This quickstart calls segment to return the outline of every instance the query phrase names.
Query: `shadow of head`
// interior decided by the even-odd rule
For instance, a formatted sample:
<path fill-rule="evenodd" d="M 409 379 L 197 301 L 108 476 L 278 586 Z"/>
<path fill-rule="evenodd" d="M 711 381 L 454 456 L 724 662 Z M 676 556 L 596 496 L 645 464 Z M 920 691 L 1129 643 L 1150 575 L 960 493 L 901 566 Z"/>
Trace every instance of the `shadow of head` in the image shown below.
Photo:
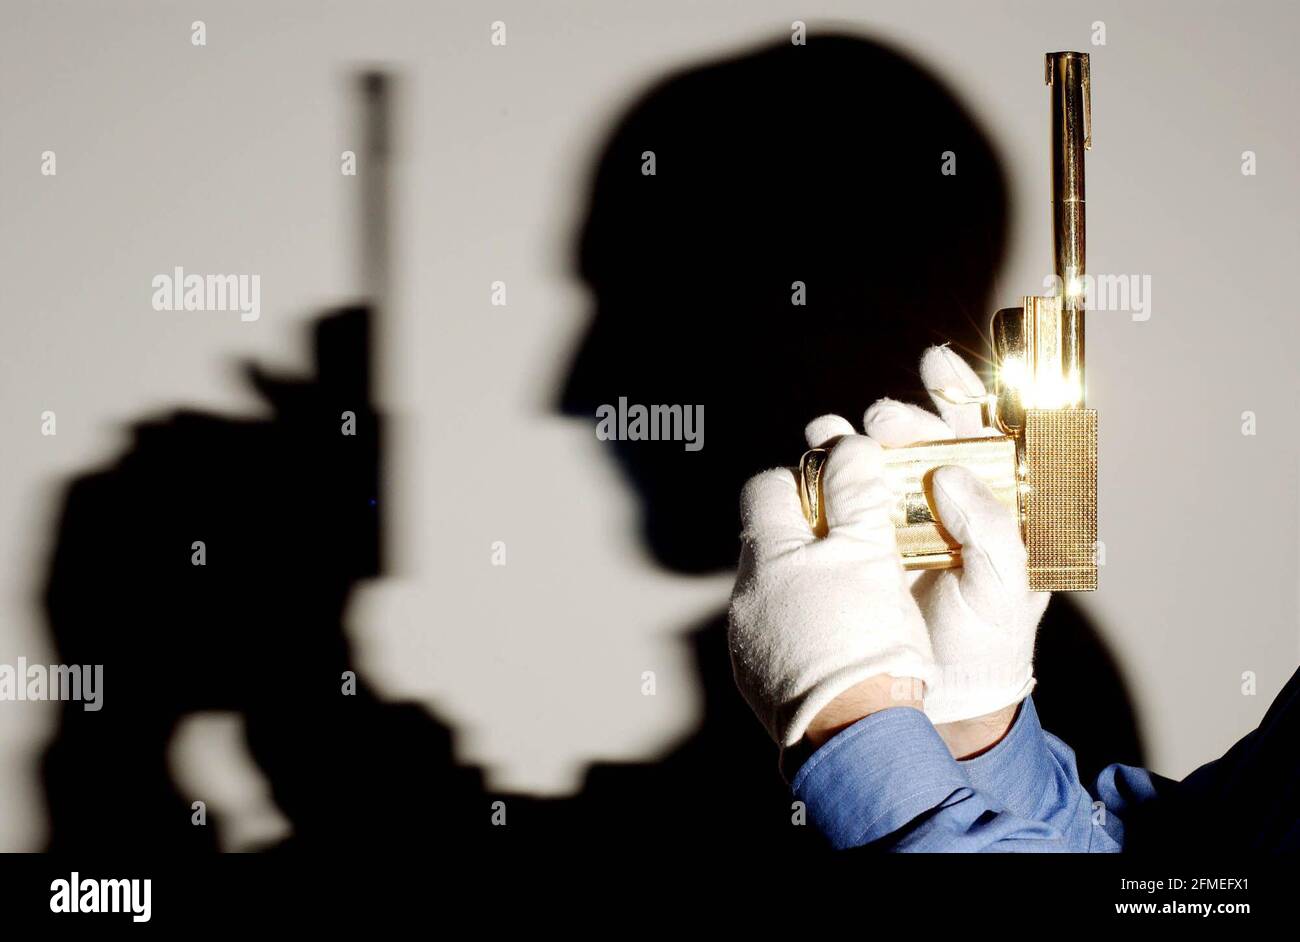
<path fill-rule="evenodd" d="M 794 464 L 804 447 L 800 430 L 814 416 L 834 411 L 855 421 L 882 394 L 925 401 L 914 365 L 926 344 L 949 341 L 969 355 L 978 355 L 991 282 L 1002 257 L 1008 206 L 1004 174 L 992 146 L 970 115 L 934 75 L 897 52 L 865 39 L 836 35 L 811 37 L 805 47 L 782 43 L 674 75 L 651 90 L 624 115 L 599 157 L 577 253 L 579 273 L 595 296 L 595 311 L 561 394 L 561 411 L 593 421 L 602 404 L 702 406 L 703 448 L 688 451 L 683 441 L 613 440 L 609 444 L 642 500 L 643 537 L 661 565 L 683 572 L 706 572 L 734 566 L 739 528 L 737 496 L 745 478 L 766 467 Z"/>

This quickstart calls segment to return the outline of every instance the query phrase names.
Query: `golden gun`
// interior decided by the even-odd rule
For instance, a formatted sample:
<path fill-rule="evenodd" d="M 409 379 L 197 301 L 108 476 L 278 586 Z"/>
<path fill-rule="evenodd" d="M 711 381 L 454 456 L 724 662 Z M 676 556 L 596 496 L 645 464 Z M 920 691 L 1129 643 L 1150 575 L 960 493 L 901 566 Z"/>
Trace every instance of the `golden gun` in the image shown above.
<path fill-rule="evenodd" d="M 1089 55 L 1076 52 L 1055 52 L 1046 55 L 1045 72 L 1051 107 L 1052 232 L 1058 290 L 1053 297 L 1024 297 L 1021 306 L 997 311 L 991 319 L 991 356 L 994 366 L 994 394 L 981 404 L 986 423 L 1004 434 L 999 436 L 920 443 L 886 450 L 886 476 L 898 499 L 891 514 L 905 570 L 960 568 L 960 545 L 944 530 L 935 512 L 931 488 L 932 471 L 946 465 L 962 465 L 981 478 L 1017 521 L 1026 545 L 1029 587 L 1036 591 L 1083 591 L 1096 589 L 1097 413 L 1084 407 L 1085 208 L 1084 153 L 1091 145 Z M 800 491 L 805 515 L 818 537 L 827 533 L 820 475 L 829 452 L 823 448 L 807 451 L 800 462 Z"/>

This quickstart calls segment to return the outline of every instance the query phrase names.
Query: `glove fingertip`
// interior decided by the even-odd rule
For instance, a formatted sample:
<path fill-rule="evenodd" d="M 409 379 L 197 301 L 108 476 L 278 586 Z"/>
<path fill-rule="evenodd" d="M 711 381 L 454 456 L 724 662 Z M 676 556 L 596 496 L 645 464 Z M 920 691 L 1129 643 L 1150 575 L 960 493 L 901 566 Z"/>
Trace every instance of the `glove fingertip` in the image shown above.
<path fill-rule="evenodd" d="M 742 525 L 747 529 L 756 524 L 789 522 L 796 519 L 802 521 L 802 509 L 798 493 L 798 486 L 793 473 L 788 468 L 777 468 L 764 471 L 750 478 L 742 488 L 740 502 Z"/>
<path fill-rule="evenodd" d="M 805 428 L 805 438 L 809 448 L 815 448 L 826 447 L 836 439 L 846 436 L 856 434 L 852 424 L 842 417 L 835 414 L 826 414 L 818 417 L 810 421 Z"/>
<path fill-rule="evenodd" d="M 957 465 L 948 465 L 935 469 L 931 479 L 931 489 L 941 521 L 954 537 L 964 543 L 971 537 L 972 521 L 1007 516 L 1006 509 L 982 480 L 967 468 Z"/>
<path fill-rule="evenodd" d="M 963 493 L 969 492 L 981 487 L 987 488 L 979 478 L 968 468 L 961 465 L 945 465 L 935 469 L 933 479 L 936 486 L 950 492 Z"/>
<path fill-rule="evenodd" d="M 883 452 L 880 444 L 864 435 L 853 434 L 842 437 L 832 452 L 827 464 L 826 475 L 828 480 L 841 478 L 858 480 L 878 478 L 883 462 Z"/>
<path fill-rule="evenodd" d="M 979 376 L 961 356 L 948 345 L 940 345 L 928 347 L 921 358 L 920 371 L 922 379 L 927 388 L 939 388 L 952 389 L 972 397 L 982 397 L 987 394 L 983 383 Z"/>
<path fill-rule="evenodd" d="M 934 471 L 932 489 L 937 513 L 943 525 L 963 547 L 962 584 L 965 592 L 989 582 L 989 575 L 1002 592 L 1017 586 L 1027 587 L 1025 568 L 1025 552 L 1015 511 L 996 497 L 987 485 L 968 469 L 958 466 L 945 466 Z"/>
<path fill-rule="evenodd" d="M 869 437 L 887 447 L 905 446 L 920 442 L 950 439 L 954 437 L 954 433 L 942 419 L 933 413 L 914 405 L 886 398 L 879 400 L 868 408 L 864 416 L 864 430 Z"/>

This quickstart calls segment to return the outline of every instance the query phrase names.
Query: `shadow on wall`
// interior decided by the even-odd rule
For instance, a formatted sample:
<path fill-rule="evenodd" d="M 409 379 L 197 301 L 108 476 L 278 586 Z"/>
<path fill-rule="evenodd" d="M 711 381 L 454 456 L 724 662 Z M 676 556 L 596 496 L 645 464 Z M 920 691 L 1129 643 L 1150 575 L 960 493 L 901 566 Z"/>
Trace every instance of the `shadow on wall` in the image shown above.
<path fill-rule="evenodd" d="M 662 566 L 689 574 L 731 569 L 738 559 L 738 495 L 744 481 L 758 470 L 795 463 L 805 447 L 801 430 L 812 417 L 834 412 L 858 423 L 869 404 L 884 394 L 930 406 L 916 370 L 921 351 L 931 343 L 948 342 L 979 367 L 986 358 L 985 326 L 992 309 L 1018 301 L 991 292 L 1004 252 L 1010 201 L 1001 163 L 981 128 L 936 77 L 895 50 L 854 36 L 819 36 L 800 48 L 784 43 L 674 75 L 629 108 L 600 157 L 578 253 L 579 272 L 595 297 L 596 310 L 568 376 L 560 408 L 589 422 L 602 403 L 704 405 L 705 448 L 691 453 L 674 443 L 618 440 L 607 445 L 641 498 L 642 537 Z M 1076 748 L 1083 774 L 1113 761 L 1141 762 L 1133 708 L 1117 669 L 1097 633 L 1067 596 L 1056 597 L 1039 632 L 1037 703 L 1045 725 Z M 708 691 L 731 684 L 724 657 L 709 656 L 718 673 L 701 677 Z M 721 620 L 692 641 L 699 650 L 725 647 Z M 955 154 L 957 174 L 940 174 L 944 152 Z M 795 281 L 805 285 L 805 306 L 792 305 Z M 647 150 L 655 154 L 654 176 L 641 172 Z"/>
<path fill-rule="evenodd" d="M 105 709 L 94 713 L 68 703 L 43 762 L 53 849 L 124 848 L 212 851 L 213 827 L 196 827 L 167 767 L 167 746 L 179 719 L 198 710 L 234 710 L 244 717 L 249 746 L 292 830 L 287 848 L 456 845 L 467 852 L 581 843 L 636 847 L 644 856 L 673 856 L 696 845 L 750 854 L 817 848 L 809 829 L 790 827 L 790 800 L 776 772 L 776 751 L 733 687 L 722 615 L 686 630 L 705 698 L 703 725 L 667 755 L 646 762 L 592 766 L 580 795 L 556 800 L 486 793 L 480 771 L 454 761 L 454 732 L 418 705 L 385 701 L 360 676 L 355 696 L 341 696 L 341 674 L 355 669 L 342 621 L 353 585 L 382 574 L 379 514 L 383 424 L 371 400 L 370 310 L 360 307 L 327 314 L 315 325 L 316 376 L 290 380 L 248 372 L 274 411 L 270 420 L 243 420 L 186 412 L 136 425 L 132 446 L 114 466 L 76 479 L 67 492 L 43 598 L 60 662 L 105 664 Z M 663 442 L 610 444 L 642 502 L 645 540 L 663 566 L 686 573 L 731 569 L 738 555 L 737 491 L 750 473 L 798 458 L 806 419 L 832 410 L 855 418 L 880 394 L 923 401 L 914 365 L 923 346 L 940 339 L 975 354 L 1004 240 L 1007 194 L 1000 165 L 978 127 L 933 77 L 898 54 L 861 38 L 817 37 L 805 47 L 775 46 L 676 74 L 632 106 L 599 159 L 578 258 L 598 308 L 562 391 L 562 410 L 590 422 L 602 403 L 704 404 L 708 424 L 702 452 Z M 1078 749 L 1083 768 L 1140 758 L 1132 709 L 1113 664 L 1079 610 L 1057 598 L 1040 632 L 1040 710 L 1046 724 Z M 940 154 L 957 153 L 957 176 L 939 175 Z M 807 284 L 807 307 L 789 304 L 794 280 Z M 507 828 L 492 826 L 492 802 L 506 802 Z M 356 415 L 356 435 L 340 435 L 343 412 Z M 640 173 L 646 150 L 656 152 L 656 175 Z M 206 566 L 191 565 L 196 539 L 205 543 Z"/>
<path fill-rule="evenodd" d="M 136 426 L 133 445 L 114 467 L 76 480 L 68 492 L 44 599 L 61 661 L 105 664 L 105 708 L 94 714 L 68 703 L 44 764 L 54 850 L 112 847 L 214 850 L 214 827 L 193 827 L 189 802 L 178 793 L 167 765 L 167 747 L 179 719 L 200 710 L 235 711 L 243 716 L 250 750 L 301 845 L 400 839 L 407 831 L 388 815 L 417 817 L 428 805 L 469 808 L 482 793 L 477 771 L 455 768 L 449 732 L 415 706 L 383 703 L 362 678 L 355 696 L 342 696 L 343 673 L 353 667 L 342 621 L 352 586 L 381 572 L 379 515 L 382 424 L 372 405 L 369 363 L 371 311 L 361 306 L 328 314 L 315 325 L 316 376 L 297 380 L 270 377 L 251 367 L 248 376 L 274 410 L 269 422 L 184 412 Z M 342 435 L 345 411 L 355 415 L 356 435 Z M 205 565 L 192 565 L 195 540 L 204 542 Z"/>

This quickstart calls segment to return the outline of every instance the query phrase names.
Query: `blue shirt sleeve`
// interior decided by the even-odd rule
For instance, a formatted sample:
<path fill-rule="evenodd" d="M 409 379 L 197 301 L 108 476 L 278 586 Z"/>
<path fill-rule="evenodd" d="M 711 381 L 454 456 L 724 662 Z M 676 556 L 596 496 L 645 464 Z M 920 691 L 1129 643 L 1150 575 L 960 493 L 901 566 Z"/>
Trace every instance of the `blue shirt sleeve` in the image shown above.
<path fill-rule="evenodd" d="M 873 845 L 887 850 L 921 852 L 1117 852 L 1123 845 L 1120 793 L 1109 790 L 1119 808 L 1089 793 L 1079 781 L 1073 750 L 1041 728 L 1031 699 L 1025 699 L 1009 732 L 997 745 L 974 759 L 957 762 L 922 711 L 901 707 L 880 711 L 845 729 L 817 750 L 797 772 L 790 784 L 795 797 L 805 803 L 810 820 L 837 849 Z M 1110 782 L 1119 773 L 1136 793 L 1144 792 L 1144 772 L 1111 766 L 1102 776 Z"/>

